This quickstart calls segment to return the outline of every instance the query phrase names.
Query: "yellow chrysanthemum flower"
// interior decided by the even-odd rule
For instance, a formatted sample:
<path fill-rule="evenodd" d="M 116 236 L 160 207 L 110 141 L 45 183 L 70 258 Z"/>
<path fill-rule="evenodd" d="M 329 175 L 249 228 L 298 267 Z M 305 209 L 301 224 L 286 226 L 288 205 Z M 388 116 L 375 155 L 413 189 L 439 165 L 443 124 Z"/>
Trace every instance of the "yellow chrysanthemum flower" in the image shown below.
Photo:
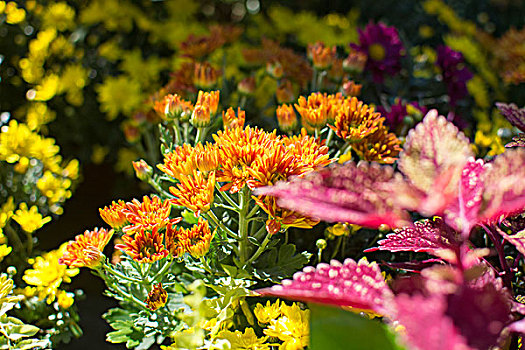
<path fill-rule="evenodd" d="M 266 305 L 261 305 L 263 304 L 258 303 L 253 311 L 258 320 L 260 324 L 267 324 L 281 316 L 280 303 L 279 299 L 275 303 L 271 304 L 271 302 L 267 301 Z"/>
<path fill-rule="evenodd" d="M 1 274 L 0 277 L 0 305 L 6 302 L 13 302 L 19 299 L 17 296 L 10 296 L 11 293 L 13 289 L 13 280 L 9 278 L 6 274 Z"/>
<path fill-rule="evenodd" d="M 283 343 L 279 346 L 279 350 L 297 350 L 304 349 L 309 343 L 309 310 L 302 310 L 298 304 L 294 303 L 290 307 L 283 303 L 281 307 L 282 316 L 275 320 L 272 320 L 268 328 L 263 331 L 266 335 L 280 339 Z"/>
<path fill-rule="evenodd" d="M 244 333 L 237 330 L 233 332 L 226 330 L 219 332 L 218 338 L 226 339 L 230 344 L 230 349 L 251 350 L 269 350 L 270 348 L 268 344 L 264 344 L 268 337 L 258 338 L 253 329 L 254 328 L 246 328 Z"/>
<path fill-rule="evenodd" d="M 5 244 L 1 244 L 3 245 L 0 245 L 0 262 L 8 255 L 11 253 L 12 249 L 13 248 Z"/>
<path fill-rule="evenodd" d="M 8 2 L 4 10 L 7 16 L 5 21 L 9 24 L 17 24 L 21 22 L 25 19 L 26 15 L 26 11 L 22 8 L 18 8 L 16 2 Z"/>
<path fill-rule="evenodd" d="M 39 213 L 37 206 L 32 206 L 29 210 L 27 204 L 23 202 L 19 205 L 19 209 L 17 210 L 13 216 L 13 218 L 22 228 L 25 232 L 31 233 L 41 228 L 45 224 L 51 221 L 51 217 L 44 217 Z"/>
<path fill-rule="evenodd" d="M 50 109 L 45 103 L 33 103 L 29 105 L 29 107 L 26 116 L 26 123 L 30 130 L 39 130 L 43 125 L 47 124 L 55 119 L 56 113 Z"/>
<path fill-rule="evenodd" d="M 79 272 L 79 268 L 70 268 L 66 265 L 59 264 L 59 258 L 63 256 L 66 251 L 68 243 L 66 242 L 59 247 L 59 249 L 51 251 L 28 261 L 32 265 L 32 269 L 27 269 L 24 274 L 23 280 L 30 285 L 36 287 L 37 294 L 40 300 L 46 299 L 48 304 L 52 303 L 56 298 L 60 291 L 59 288 L 62 283 L 70 283 L 72 277 L 76 276 Z"/>
<path fill-rule="evenodd" d="M 7 201 L 0 207 L 0 235 L 2 232 L 2 230 L 12 216 L 15 208 L 14 201 L 13 197 L 9 197 Z M 0 243 L 5 243 L 3 235 L 2 236 L 2 240 L 0 240 Z"/>

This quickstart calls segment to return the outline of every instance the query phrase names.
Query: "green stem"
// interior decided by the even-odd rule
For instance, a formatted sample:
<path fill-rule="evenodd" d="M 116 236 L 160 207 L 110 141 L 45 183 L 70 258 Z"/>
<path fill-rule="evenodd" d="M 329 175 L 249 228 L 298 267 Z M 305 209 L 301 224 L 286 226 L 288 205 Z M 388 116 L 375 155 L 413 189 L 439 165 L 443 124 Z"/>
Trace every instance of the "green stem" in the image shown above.
<path fill-rule="evenodd" d="M 311 83 L 311 92 L 316 92 L 317 86 L 316 88 L 317 79 L 317 75 L 318 73 L 316 68 L 313 68 L 312 78 Z"/>
<path fill-rule="evenodd" d="M 104 263 L 103 265 L 105 269 L 111 273 L 112 274 L 120 278 L 128 281 L 134 283 L 141 283 L 144 282 L 140 280 L 132 277 L 127 276 L 123 274 L 117 270 L 112 268 L 110 264 Z"/>
<path fill-rule="evenodd" d="M 188 122 L 184 122 L 183 124 L 184 142 L 189 144 L 190 143 L 189 136 L 189 124 Z"/>
<path fill-rule="evenodd" d="M 171 199 L 175 198 L 173 195 L 168 192 L 167 192 L 151 177 L 149 178 L 148 179 L 148 184 L 153 187 L 155 191 L 164 196 Z"/>
<path fill-rule="evenodd" d="M 239 213 L 239 226 L 238 230 L 239 242 L 239 256 L 241 264 L 244 265 L 247 258 L 248 240 L 248 224 L 247 217 L 249 206 L 250 195 L 249 190 L 245 185 L 239 193 L 240 210 Z"/>
<path fill-rule="evenodd" d="M 147 305 L 142 301 L 135 297 L 134 295 L 123 290 L 116 284 L 109 280 L 108 279 L 104 271 L 105 270 L 101 270 L 97 269 L 98 270 L 95 270 L 99 277 L 101 277 L 105 282 L 108 288 L 113 290 L 117 292 L 120 296 L 129 301 L 135 303 L 141 307 L 143 308 L 147 308 Z"/>
<path fill-rule="evenodd" d="M 24 255 L 23 260 L 25 260 L 26 254 L 25 255 L 26 250 L 25 247 L 17 233 L 8 222 L 5 227 L 9 242 L 15 246 L 17 251 Z"/>
<path fill-rule="evenodd" d="M 346 153 L 349 148 L 351 148 L 351 143 L 348 141 L 346 141 L 346 142 L 341 149 L 339 149 L 337 153 L 334 156 L 334 158 L 337 158 Z"/>
<path fill-rule="evenodd" d="M 247 218 L 252 218 L 259 210 L 260 208 L 257 204 L 256 207 L 255 205 L 253 209 L 252 207 L 252 210 L 248 213 Z"/>
<path fill-rule="evenodd" d="M 220 186 L 218 182 L 216 182 L 216 187 L 223 198 L 238 212 L 240 211 L 240 207 L 239 206 L 226 192 L 227 191 L 222 191 L 220 190 Z"/>
<path fill-rule="evenodd" d="M 173 124 L 174 138 L 175 139 L 174 142 L 175 144 L 180 145 L 182 144 L 182 139 L 180 131 L 180 125 L 178 120 L 175 120 Z"/>
<path fill-rule="evenodd" d="M 245 95 L 242 95 L 240 98 L 239 107 L 242 109 L 244 109 L 246 104 L 247 98 Z"/>
<path fill-rule="evenodd" d="M 272 235 L 269 233 L 268 233 L 265 238 L 264 240 L 258 248 L 257 250 L 252 256 L 245 264 L 245 267 L 249 265 L 253 262 L 265 251 L 268 244 L 271 240 Z"/>
<path fill-rule="evenodd" d="M 329 147 L 333 137 L 334 133 L 333 129 L 331 128 L 329 128 L 329 129 L 325 145 L 328 147 Z"/>
<path fill-rule="evenodd" d="M 27 246 L 27 255 L 30 256 L 31 256 L 33 248 L 33 238 L 32 233 L 26 232 Z"/>
<path fill-rule="evenodd" d="M 333 253 L 332 254 L 331 259 L 334 259 L 337 254 L 338 253 L 341 246 L 342 241 L 343 237 L 344 236 L 340 236 L 338 239 L 337 244 L 336 242 L 336 247 Z"/>
<path fill-rule="evenodd" d="M 234 239 L 238 239 L 239 238 L 235 232 L 234 232 L 223 224 L 216 216 L 213 212 L 214 211 L 210 211 L 200 214 L 210 222 L 211 221 L 215 226 L 220 228 Z"/>
<path fill-rule="evenodd" d="M 209 273 L 210 275 L 214 275 L 214 274 L 209 265 L 203 256 L 202 258 L 201 256 L 200 261 L 205 271 Z"/>
<path fill-rule="evenodd" d="M 195 140 L 195 145 L 197 145 L 197 143 L 203 143 L 206 136 L 207 131 L 207 127 L 198 127 L 197 130 L 197 132 Z"/>
<path fill-rule="evenodd" d="M 152 283 L 157 280 L 157 278 L 161 277 L 161 282 L 162 280 L 162 278 L 167 270 L 172 266 L 174 260 L 168 258 L 162 267 L 151 279 L 151 283 Z"/>

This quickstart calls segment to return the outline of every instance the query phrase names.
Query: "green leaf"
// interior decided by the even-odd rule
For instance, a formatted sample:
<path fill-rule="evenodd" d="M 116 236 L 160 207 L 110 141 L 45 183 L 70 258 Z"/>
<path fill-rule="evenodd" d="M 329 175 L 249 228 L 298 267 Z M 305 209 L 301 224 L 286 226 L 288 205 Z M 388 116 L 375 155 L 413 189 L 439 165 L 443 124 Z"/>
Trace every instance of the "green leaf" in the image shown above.
<path fill-rule="evenodd" d="M 310 337 L 311 341 L 310 348 L 313 350 L 331 350 L 335 349 L 356 350 L 404 350 L 404 348 L 398 345 L 396 341 L 395 336 L 385 325 L 376 320 L 371 320 L 357 314 L 338 308 L 314 304 L 309 304 L 311 312 L 310 327 Z"/>
<path fill-rule="evenodd" d="M 254 276 L 262 280 L 270 280 L 276 282 L 289 277 L 302 268 L 309 261 L 311 254 L 307 252 L 296 254 L 296 247 L 292 244 L 284 244 L 277 248 L 273 248 L 262 254 L 255 264 Z"/>

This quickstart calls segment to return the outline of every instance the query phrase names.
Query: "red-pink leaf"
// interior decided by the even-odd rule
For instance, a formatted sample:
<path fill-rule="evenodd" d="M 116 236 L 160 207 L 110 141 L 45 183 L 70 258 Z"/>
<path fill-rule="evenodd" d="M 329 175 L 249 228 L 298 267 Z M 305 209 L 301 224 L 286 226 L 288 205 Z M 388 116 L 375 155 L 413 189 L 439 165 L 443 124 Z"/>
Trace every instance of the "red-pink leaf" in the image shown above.
<path fill-rule="evenodd" d="M 499 219 L 503 214 L 504 216 L 521 212 L 525 209 L 525 149 L 521 148 L 513 148 L 498 156 L 495 159 L 487 168 L 481 177 L 485 187 L 483 194 L 483 201 L 480 216 L 480 221 L 493 221 Z"/>
<path fill-rule="evenodd" d="M 451 319 L 444 315 L 447 307 L 445 297 L 441 295 L 434 295 L 430 297 L 424 297 L 421 295 L 416 295 L 411 297 L 405 294 L 402 294 L 396 297 L 396 304 L 398 311 L 397 320 L 405 329 L 404 334 L 409 344 L 414 348 L 418 350 L 468 350 L 472 349 L 467 345 L 465 338 L 458 332 Z"/>
<path fill-rule="evenodd" d="M 393 233 L 387 235 L 385 239 L 378 241 L 379 246 L 365 250 L 365 252 L 380 250 L 385 250 L 393 252 L 403 251 L 424 252 L 436 255 L 436 251 L 453 248 L 458 245 L 457 234 L 444 224 L 443 220 L 439 218 L 419 221 L 412 226 L 395 229 Z"/>
<path fill-rule="evenodd" d="M 525 319 L 521 319 L 521 320 L 514 322 L 507 327 L 507 330 L 525 335 Z"/>
<path fill-rule="evenodd" d="M 293 280 L 285 280 L 282 284 L 256 291 L 263 295 L 281 297 L 301 301 L 352 307 L 360 309 L 370 310 L 376 313 L 384 315 L 392 314 L 393 294 L 387 285 L 379 268 L 375 262 L 370 263 L 365 259 L 361 259 L 358 263 L 351 259 L 346 259 L 343 264 L 334 260 L 330 264 L 322 263 L 318 264 L 316 268 L 312 267 L 307 267 L 293 276 Z"/>
<path fill-rule="evenodd" d="M 464 236 L 468 236 L 472 227 L 477 223 L 478 219 L 479 210 L 481 206 L 484 187 L 481 177 L 485 169 L 483 159 L 474 160 L 472 157 L 468 162 L 462 171 L 460 180 L 458 186 L 457 200 L 453 202 L 445 211 L 445 219 L 447 223 L 458 231 L 463 233 Z"/>
<path fill-rule="evenodd" d="M 503 290 L 498 290 L 497 286 L 490 284 L 486 284 L 480 288 L 476 285 L 472 286 L 464 285 L 456 292 L 447 296 L 447 305 L 446 315 L 451 318 L 455 326 L 467 340 L 468 344 L 475 349 L 489 349 L 497 345 L 502 329 L 512 321 L 511 310 L 511 303 L 507 293 Z"/>
<path fill-rule="evenodd" d="M 346 222 L 369 227 L 378 227 L 383 224 L 393 227 L 406 226 L 409 222 L 407 213 L 394 204 L 391 185 L 394 170 L 389 166 L 381 166 L 373 163 L 361 162 L 357 165 L 351 161 L 342 165 L 336 164 L 300 178 L 297 177 L 286 183 L 278 183 L 274 186 L 256 189 L 255 193 L 261 195 L 271 195 L 279 198 L 277 204 L 282 207 L 313 217 L 332 222 Z"/>
<path fill-rule="evenodd" d="M 409 132 L 398 163 L 400 169 L 412 185 L 424 195 L 419 201 L 413 202 L 410 209 L 416 210 L 425 215 L 437 215 L 456 198 L 461 172 L 469 157 L 473 156 L 468 139 L 452 123 L 447 121 L 445 117 L 439 116 L 437 110 L 430 110 L 421 123 Z M 402 187 L 401 191 L 406 191 Z"/>

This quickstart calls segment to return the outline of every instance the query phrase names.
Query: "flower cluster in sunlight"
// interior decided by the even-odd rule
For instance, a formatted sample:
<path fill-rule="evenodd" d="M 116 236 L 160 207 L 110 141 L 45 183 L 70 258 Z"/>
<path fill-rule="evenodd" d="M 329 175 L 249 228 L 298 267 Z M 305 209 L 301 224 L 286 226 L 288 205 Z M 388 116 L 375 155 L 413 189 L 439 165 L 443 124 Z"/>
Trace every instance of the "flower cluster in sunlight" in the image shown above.
<path fill-rule="evenodd" d="M 63 243 L 58 250 L 53 250 L 28 261 L 32 265 L 32 269 L 28 269 L 24 272 L 23 279 L 26 283 L 34 288 L 29 287 L 25 292 L 26 296 L 36 295 L 39 299 L 44 300 L 49 304 L 53 302 L 62 291 L 60 288 L 63 283 L 70 283 L 72 277 L 76 276 L 79 272 L 79 268 L 71 268 L 65 265 L 59 264 L 59 259 L 63 256 L 67 249 L 67 243 Z"/>

